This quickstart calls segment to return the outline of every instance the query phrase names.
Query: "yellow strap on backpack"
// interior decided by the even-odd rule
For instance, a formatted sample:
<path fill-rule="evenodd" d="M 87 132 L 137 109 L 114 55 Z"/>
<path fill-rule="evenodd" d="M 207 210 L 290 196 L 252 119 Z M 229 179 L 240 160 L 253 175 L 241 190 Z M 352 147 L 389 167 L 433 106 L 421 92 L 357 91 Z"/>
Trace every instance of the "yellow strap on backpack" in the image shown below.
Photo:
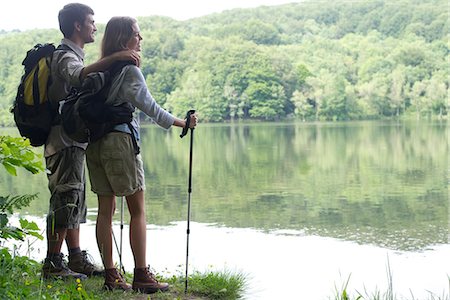
<path fill-rule="evenodd" d="M 47 95 L 47 90 L 50 71 L 49 63 L 46 57 L 44 57 L 39 60 L 39 62 L 33 69 L 27 77 L 24 82 L 24 103 L 27 105 L 38 105 L 43 103 L 48 100 Z M 39 103 L 34 103 L 34 99 L 39 99 Z"/>

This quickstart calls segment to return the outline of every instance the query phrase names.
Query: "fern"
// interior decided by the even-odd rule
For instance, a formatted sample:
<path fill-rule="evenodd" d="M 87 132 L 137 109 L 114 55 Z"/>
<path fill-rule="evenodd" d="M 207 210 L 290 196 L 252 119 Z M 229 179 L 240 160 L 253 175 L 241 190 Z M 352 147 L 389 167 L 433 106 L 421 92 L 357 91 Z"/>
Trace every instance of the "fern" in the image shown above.
<path fill-rule="evenodd" d="M 33 200 L 37 198 L 37 194 L 32 194 L 34 195 L 23 195 L 13 196 L 9 195 L 5 197 L 1 196 L 0 197 L 0 213 L 6 213 L 12 214 L 14 209 L 21 209 L 21 208 L 29 206 L 29 205 Z"/>

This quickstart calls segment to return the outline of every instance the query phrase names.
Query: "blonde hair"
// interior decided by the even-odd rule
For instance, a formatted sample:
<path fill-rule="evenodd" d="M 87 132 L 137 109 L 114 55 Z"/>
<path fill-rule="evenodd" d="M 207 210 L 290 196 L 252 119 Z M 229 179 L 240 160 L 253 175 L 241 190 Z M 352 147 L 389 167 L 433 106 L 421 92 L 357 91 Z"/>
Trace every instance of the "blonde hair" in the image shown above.
<path fill-rule="evenodd" d="M 133 24 L 137 23 L 137 20 L 131 17 L 121 16 L 111 17 L 106 26 L 104 35 L 102 40 L 101 51 L 101 56 L 102 58 L 110 55 L 116 52 L 121 51 L 127 49 L 127 44 L 129 40 L 130 40 L 134 33 L 132 28 Z"/>

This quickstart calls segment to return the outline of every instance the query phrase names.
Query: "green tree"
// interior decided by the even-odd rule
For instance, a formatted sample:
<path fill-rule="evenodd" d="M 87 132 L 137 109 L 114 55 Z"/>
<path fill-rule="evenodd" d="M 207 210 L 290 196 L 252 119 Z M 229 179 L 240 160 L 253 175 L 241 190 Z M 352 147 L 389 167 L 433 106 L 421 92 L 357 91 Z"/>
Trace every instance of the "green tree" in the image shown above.
<path fill-rule="evenodd" d="M 448 90 L 445 81 L 445 75 L 442 71 L 441 73 L 437 73 L 430 79 L 427 88 L 426 86 L 425 94 L 426 98 L 430 100 L 432 111 L 440 117 L 441 119 L 444 114 L 447 114 L 447 105 L 449 97 Z"/>
<path fill-rule="evenodd" d="M 302 121 L 306 121 L 307 120 L 314 116 L 314 106 L 309 102 L 307 97 L 301 92 L 297 90 L 293 93 L 292 100 L 291 100 L 294 104 L 295 108 L 294 112 L 296 116 L 299 116 Z"/>
<path fill-rule="evenodd" d="M 415 111 L 416 113 L 416 119 L 420 119 L 422 115 L 429 111 L 430 107 L 430 105 L 427 100 L 425 96 L 427 85 L 427 83 L 422 81 L 416 81 L 410 91 L 408 96 L 409 96 L 411 103 L 411 109 Z"/>
<path fill-rule="evenodd" d="M 266 82 L 261 82 L 251 81 L 248 86 L 244 93 L 248 99 L 250 104 L 250 108 L 249 112 L 252 117 L 259 119 L 270 120 L 274 120 L 284 116 L 284 106 L 285 98 L 284 91 L 282 86 L 278 84 L 273 84 L 271 85 Z"/>
<path fill-rule="evenodd" d="M 389 97 L 393 113 L 398 117 L 400 115 L 400 111 L 406 107 L 404 107 L 405 95 L 404 90 L 406 78 L 405 73 L 405 69 L 403 65 L 399 65 L 392 73 L 389 79 L 391 84 L 389 91 Z"/>

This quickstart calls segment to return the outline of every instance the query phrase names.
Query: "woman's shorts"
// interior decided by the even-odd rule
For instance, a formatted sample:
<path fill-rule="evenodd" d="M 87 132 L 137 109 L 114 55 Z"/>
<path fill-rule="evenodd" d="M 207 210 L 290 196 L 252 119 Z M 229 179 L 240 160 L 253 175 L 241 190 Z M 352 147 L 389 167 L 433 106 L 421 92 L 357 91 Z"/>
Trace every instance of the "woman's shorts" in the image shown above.
<path fill-rule="evenodd" d="M 87 164 L 91 186 L 91 190 L 98 195 L 103 196 L 128 196 L 145 189 L 143 164 L 140 154 L 136 155 L 131 135 L 127 133 L 117 132 L 111 132 L 96 142 L 89 145 L 86 151 Z"/>

